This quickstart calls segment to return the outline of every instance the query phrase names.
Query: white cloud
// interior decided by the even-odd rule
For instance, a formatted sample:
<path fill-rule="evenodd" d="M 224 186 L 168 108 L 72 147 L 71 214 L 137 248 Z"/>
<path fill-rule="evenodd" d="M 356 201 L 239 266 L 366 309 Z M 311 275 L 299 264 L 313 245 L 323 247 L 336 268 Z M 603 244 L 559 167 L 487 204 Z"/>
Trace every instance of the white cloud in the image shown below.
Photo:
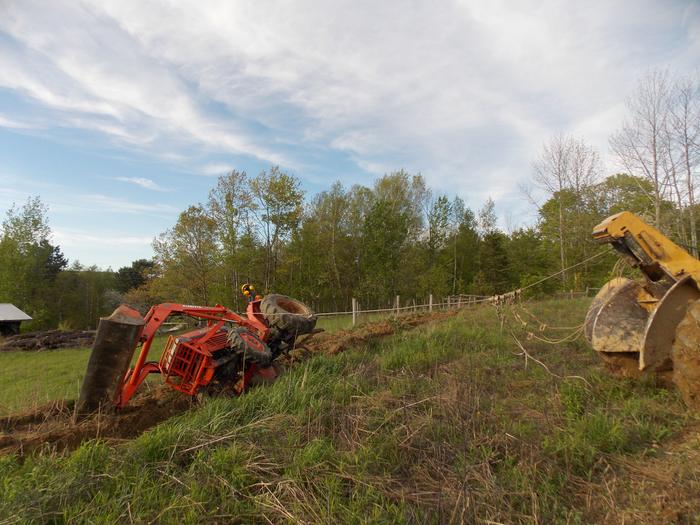
<path fill-rule="evenodd" d="M 124 214 L 160 217 L 172 219 L 181 211 L 177 207 L 161 203 L 142 203 L 113 196 L 96 193 L 77 193 L 68 188 L 62 186 L 44 184 L 27 181 L 26 186 L 32 185 L 36 191 L 32 191 L 26 187 L 16 188 L 0 186 L 0 211 L 9 208 L 11 202 L 19 204 L 29 197 L 34 196 L 41 190 L 42 198 L 52 212 L 59 212 L 66 215 L 73 215 L 77 214 L 83 217 L 88 217 L 92 214 L 103 216 L 107 214 Z M 18 178 L 8 176 L 7 181 L 16 186 Z"/>
<path fill-rule="evenodd" d="M 0 128 L 19 129 L 35 129 L 39 127 L 36 123 L 22 121 L 6 117 L 0 114 Z"/>
<path fill-rule="evenodd" d="M 90 247 L 95 245 L 113 247 L 150 246 L 152 242 L 153 238 L 148 236 L 98 235 L 94 235 L 84 231 L 72 229 L 64 229 L 60 228 L 53 231 L 53 237 L 57 244 L 63 247 L 71 248 L 80 247 Z"/>
<path fill-rule="evenodd" d="M 58 2 L 50 6 L 28 2 L 5 8 L 5 16 L 0 17 L 0 28 L 16 39 L 20 46 L 7 46 L 0 55 L 0 86 L 14 90 L 56 112 L 57 124 L 65 124 L 99 131 L 132 147 L 139 145 L 156 150 L 162 148 L 176 150 L 178 144 L 193 144 L 204 148 L 251 156 L 274 163 L 287 162 L 283 155 L 260 144 L 236 125 L 200 108 L 195 95 L 176 71 L 164 66 L 158 57 L 150 56 L 121 27 L 117 21 L 101 15 L 100 8 Z M 168 142 L 165 146 L 155 144 L 156 139 Z M 57 18 L 63 19 L 61 24 L 54 23 Z"/>
<path fill-rule="evenodd" d="M 165 188 L 159 185 L 154 181 L 148 178 L 140 177 L 115 177 L 115 180 L 132 184 L 139 186 L 146 189 L 158 191 L 172 191 L 171 189 Z"/>
<path fill-rule="evenodd" d="M 145 204 L 101 194 L 82 194 L 75 196 L 74 201 L 85 210 L 98 210 L 102 212 L 121 213 L 137 214 L 172 217 L 180 211 L 176 208 L 169 205 L 158 203 L 151 203 Z"/>
<path fill-rule="evenodd" d="M 123 266 L 129 265 L 131 261 L 141 258 L 148 258 L 152 256 L 152 246 L 153 237 L 144 235 L 139 236 L 125 235 L 112 231 L 102 231 L 97 235 L 91 232 L 77 228 L 60 227 L 53 230 L 53 240 L 61 249 L 70 261 L 81 261 L 89 265 L 95 264 L 102 269 L 111 268 L 115 269 Z"/>
<path fill-rule="evenodd" d="M 202 174 L 208 176 L 217 176 L 224 175 L 232 169 L 229 164 L 217 163 L 211 163 L 203 166 L 197 171 Z"/>
<path fill-rule="evenodd" d="M 232 166 L 206 161 L 207 153 L 247 155 L 290 168 L 305 166 L 313 179 L 318 162 L 332 163 L 335 155 L 345 155 L 362 170 L 378 174 L 399 167 L 422 172 L 435 187 L 478 199 L 490 194 L 513 199 L 518 181 L 530 175 L 530 162 L 548 136 L 562 132 L 578 132 L 605 152 L 608 136 L 617 125 L 622 99 L 645 69 L 656 66 L 687 70 L 700 61 L 700 8 L 655 0 L 586 2 L 529 1 L 377 2 L 363 1 L 275 3 L 185 0 L 170 4 L 102 0 L 81 2 L 19 3 L 9 7 L 0 25 L 17 43 L 0 52 L 0 84 L 52 111 L 57 123 L 102 133 L 126 147 L 187 160 L 186 147 L 197 146 L 189 163 L 204 175 L 222 175 Z"/>

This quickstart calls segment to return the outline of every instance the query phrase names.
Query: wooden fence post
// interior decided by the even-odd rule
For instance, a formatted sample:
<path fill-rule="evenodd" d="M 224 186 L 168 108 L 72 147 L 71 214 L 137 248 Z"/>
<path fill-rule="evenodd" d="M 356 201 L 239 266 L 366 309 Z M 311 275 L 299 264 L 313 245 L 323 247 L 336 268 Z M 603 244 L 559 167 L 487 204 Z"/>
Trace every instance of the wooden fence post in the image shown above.
<path fill-rule="evenodd" d="M 397 318 L 399 314 L 400 302 L 400 296 L 398 295 L 397 294 L 395 300 L 396 313 L 395 314 Z"/>
<path fill-rule="evenodd" d="M 431 293 L 429 296 L 429 312 L 432 312 L 433 310 L 433 296 Z"/>
<path fill-rule="evenodd" d="M 354 326 L 356 325 L 357 309 L 357 303 L 356 298 L 352 297 L 352 325 Z"/>

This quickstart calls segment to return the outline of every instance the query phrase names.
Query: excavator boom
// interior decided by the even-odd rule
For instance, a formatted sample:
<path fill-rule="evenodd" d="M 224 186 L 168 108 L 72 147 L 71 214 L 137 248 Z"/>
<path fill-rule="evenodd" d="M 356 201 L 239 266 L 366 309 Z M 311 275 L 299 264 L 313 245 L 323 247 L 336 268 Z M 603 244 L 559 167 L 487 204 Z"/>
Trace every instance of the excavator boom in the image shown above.
<path fill-rule="evenodd" d="M 609 217 L 596 226 L 593 231 L 593 237 L 597 242 L 611 243 L 616 250 L 626 257 L 633 265 L 638 267 L 649 281 L 656 282 L 665 278 L 671 281 L 678 281 L 688 274 L 697 281 L 700 279 L 700 262 L 665 236 L 661 232 L 630 212 L 622 212 Z"/>

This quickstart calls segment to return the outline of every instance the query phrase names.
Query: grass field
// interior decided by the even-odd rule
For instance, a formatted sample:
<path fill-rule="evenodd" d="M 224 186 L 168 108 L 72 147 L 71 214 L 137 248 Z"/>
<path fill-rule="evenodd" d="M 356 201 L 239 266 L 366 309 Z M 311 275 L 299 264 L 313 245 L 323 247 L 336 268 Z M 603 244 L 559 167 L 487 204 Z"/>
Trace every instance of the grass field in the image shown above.
<path fill-rule="evenodd" d="M 297 365 L 276 382 L 237 399 L 213 399 L 125 443 L 90 441 L 69 454 L 41 453 L 22 458 L 0 457 L 0 522 L 73 523 L 551 523 L 700 523 L 700 442 L 697 438 L 697 419 L 686 411 L 675 391 L 609 376 L 583 340 L 551 345 L 527 336 L 532 329 L 538 337 L 559 337 L 582 321 L 588 301 L 552 301 L 530 306 L 538 320 L 523 328 L 508 315 L 503 325 L 490 306 L 466 311 L 448 320 L 405 331 L 334 356 L 319 355 Z M 549 369 L 524 356 L 510 334 L 510 327 L 530 354 Z M 548 329 L 537 331 L 543 321 Z"/>
<path fill-rule="evenodd" d="M 0 352 L 0 416 L 31 409 L 36 406 L 58 399 L 73 399 L 77 398 L 90 354 L 90 348 L 80 348 L 38 352 Z M 159 336 L 154 341 L 149 359 L 158 361 L 167 337 Z"/>

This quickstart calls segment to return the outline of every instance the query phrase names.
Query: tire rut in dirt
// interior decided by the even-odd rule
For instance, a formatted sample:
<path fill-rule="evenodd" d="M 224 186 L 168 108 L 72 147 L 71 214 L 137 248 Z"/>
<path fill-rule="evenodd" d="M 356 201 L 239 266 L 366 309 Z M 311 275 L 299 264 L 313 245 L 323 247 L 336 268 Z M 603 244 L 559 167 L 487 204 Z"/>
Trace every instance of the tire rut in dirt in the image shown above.
<path fill-rule="evenodd" d="M 127 407 L 117 412 L 108 412 L 94 415 L 80 422 L 73 422 L 75 401 L 59 401 L 40 407 L 27 413 L 0 418 L 0 455 L 15 453 L 22 456 L 41 449 L 61 451 L 76 449 L 82 442 L 97 438 L 109 441 L 117 441 L 134 438 L 159 423 L 186 411 L 194 405 L 193 398 L 181 394 L 165 386 L 160 386 L 151 391 L 137 395 Z"/>

